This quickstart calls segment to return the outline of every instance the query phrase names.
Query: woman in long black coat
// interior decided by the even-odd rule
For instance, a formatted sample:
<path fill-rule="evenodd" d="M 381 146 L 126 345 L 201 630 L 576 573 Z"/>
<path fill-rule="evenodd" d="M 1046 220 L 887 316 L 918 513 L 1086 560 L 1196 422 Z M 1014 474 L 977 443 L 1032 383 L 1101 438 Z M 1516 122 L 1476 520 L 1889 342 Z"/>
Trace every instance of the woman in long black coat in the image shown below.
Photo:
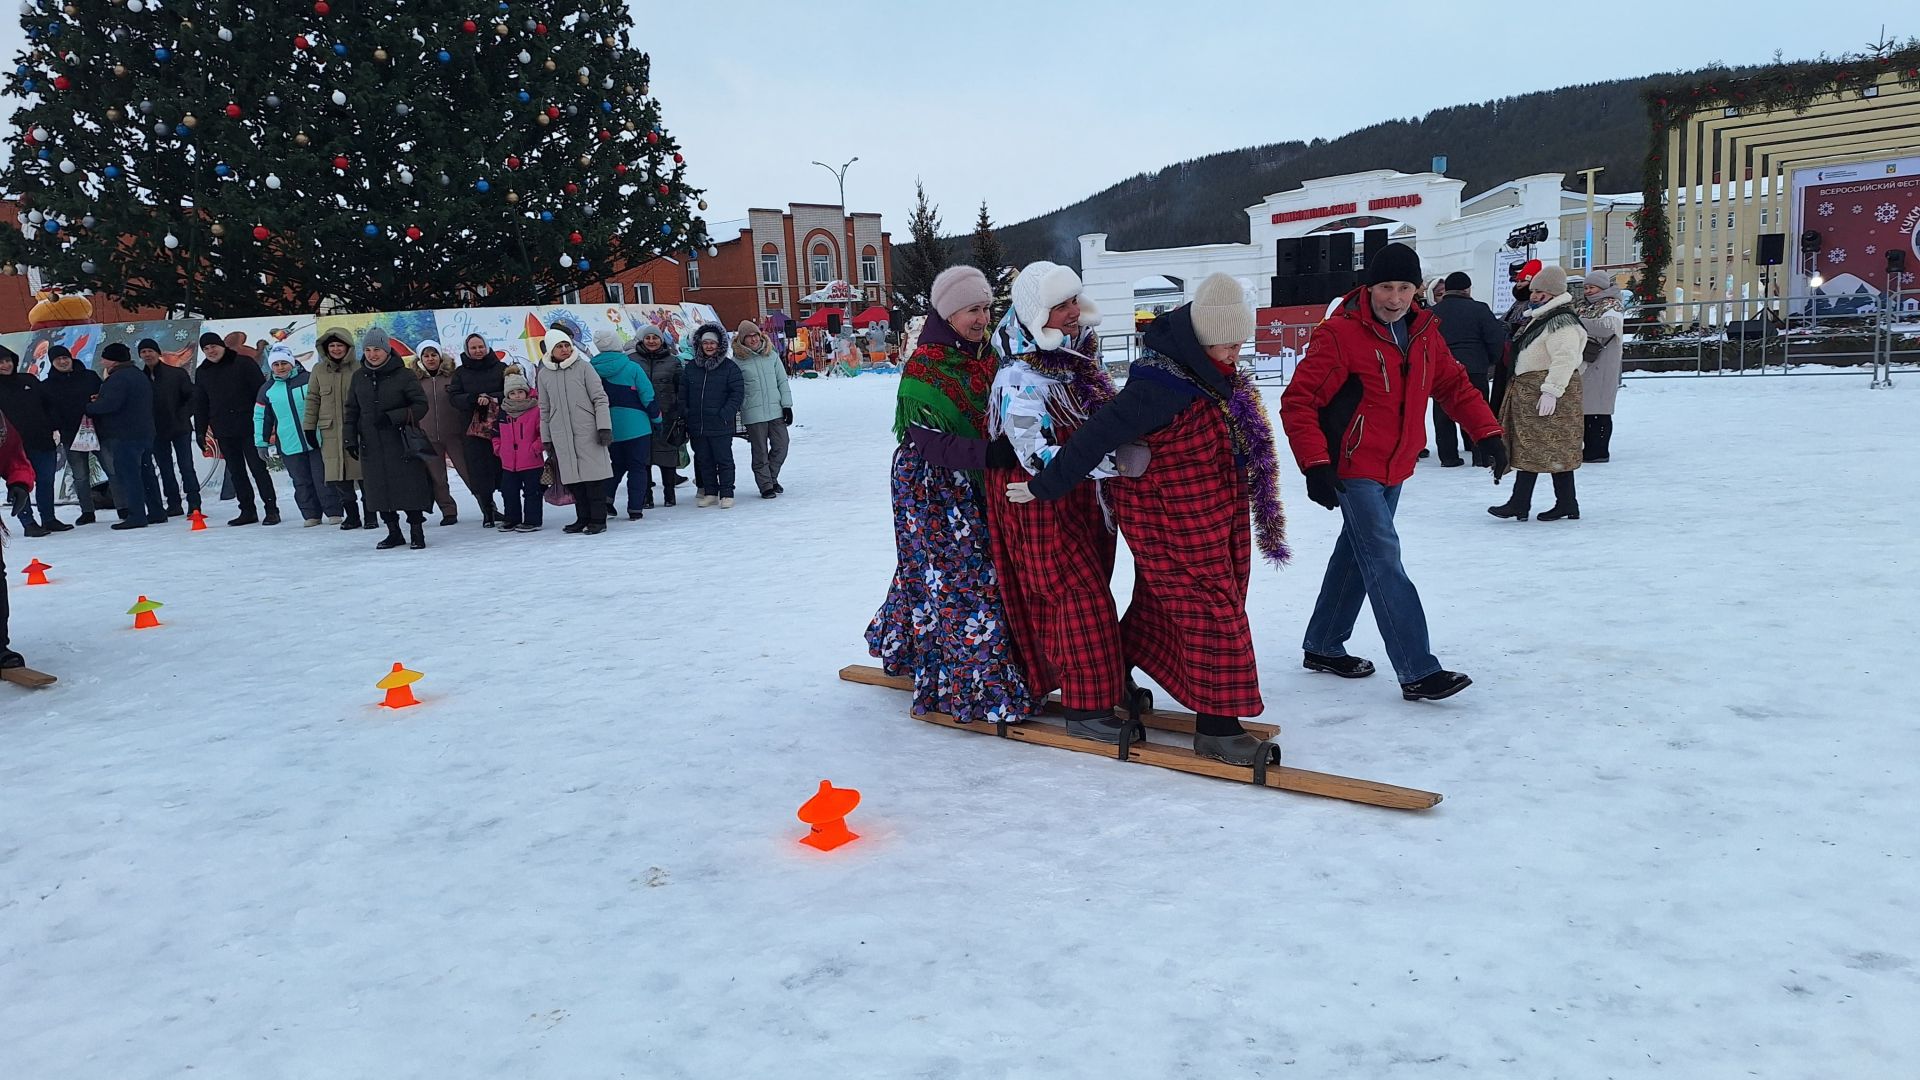
<path fill-rule="evenodd" d="M 652 449 L 652 459 L 644 508 L 650 509 L 654 506 L 652 471 L 658 469 L 664 493 L 664 505 L 676 506 L 676 487 L 685 479 L 678 471 L 680 455 L 687 446 L 685 416 L 680 402 L 683 371 L 681 362 L 661 330 L 651 324 L 642 326 L 631 353 L 645 371 L 654 390 L 656 406 L 660 413 Z M 672 441 L 677 434 L 679 442 Z"/>
<path fill-rule="evenodd" d="M 391 354 L 389 335 L 376 325 L 362 336 L 362 361 L 351 382 L 344 420 L 344 444 L 347 454 L 357 457 L 361 466 L 363 487 L 369 513 L 378 513 L 387 526 L 388 535 L 375 546 L 384 550 L 406 545 L 414 549 L 425 548 L 423 521 L 434 495 L 426 464 L 408 448 L 406 429 L 417 429 L 427 410 L 427 398 L 414 375 Z M 410 538 L 403 538 L 397 520 L 403 511 L 409 523 Z"/>

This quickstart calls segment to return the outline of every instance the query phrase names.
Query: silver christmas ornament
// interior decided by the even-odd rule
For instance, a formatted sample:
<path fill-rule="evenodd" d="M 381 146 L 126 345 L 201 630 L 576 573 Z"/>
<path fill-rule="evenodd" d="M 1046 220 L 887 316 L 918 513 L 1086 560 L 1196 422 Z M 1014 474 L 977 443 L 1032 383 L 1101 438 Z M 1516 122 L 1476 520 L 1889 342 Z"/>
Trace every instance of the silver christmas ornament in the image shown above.
<path fill-rule="evenodd" d="M 269 174 L 264 181 L 265 186 L 271 190 L 280 190 L 282 181 L 275 174 Z"/>
<path fill-rule="evenodd" d="M 342 106 L 346 105 L 348 100 L 347 96 L 343 91 L 335 90 L 331 96 L 332 102 L 337 106 Z"/>
<path fill-rule="evenodd" d="M 265 97 L 264 102 L 268 108 L 278 109 L 281 104 L 281 100 L 277 94 L 270 94 Z"/>
<path fill-rule="evenodd" d="M 83 274 L 91 275 L 96 272 L 96 264 L 90 260 L 86 260 L 81 263 L 80 268 Z"/>
<path fill-rule="evenodd" d="M 178 238 L 169 232 L 163 238 L 163 243 L 166 248 L 171 249 L 176 249 L 180 242 Z"/>

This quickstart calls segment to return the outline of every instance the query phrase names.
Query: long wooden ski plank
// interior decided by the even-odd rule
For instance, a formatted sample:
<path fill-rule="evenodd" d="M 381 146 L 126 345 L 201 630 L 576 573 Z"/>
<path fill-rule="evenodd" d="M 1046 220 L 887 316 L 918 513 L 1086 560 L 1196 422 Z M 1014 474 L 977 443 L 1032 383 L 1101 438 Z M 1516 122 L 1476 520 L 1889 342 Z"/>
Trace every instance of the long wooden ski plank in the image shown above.
<path fill-rule="evenodd" d="M 1444 799 L 1439 793 L 1283 766 L 1271 766 L 1267 772 L 1267 787 L 1393 809 L 1420 810 L 1429 809 Z M 1198 756 L 1188 749 L 1160 744 L 1135 744 L 1127 761 L 1250 784 L 1253 770 Z M 1048 724 L 1026 723 L 1008 726 L 1009 739 L 1117 759 L 1114 747 L 1070 735 L 1061 729 Z M 941 726 L 991 735 L 996 733 L 993 725 L 981 723 L 963 724 L 943 713 L 925 713 L 916 718 Z"/>
<path fill-rule="evenodd" d="M 845 681 L 912 692 L 912 679 L 886 675 L 882 669 L 869 665 L 849 665 L 840 671 L 840 678 Z M 1170 710 L 1154 709 L 1142 716 L 1143 723 L 1150 728 L 1175 733 L 1192 734 L 1196 731 L 1194 714 Z M 1273 738 L 1279 731 L 1277 726 L 1242 719 L 1242 727 L 1262 739 Z M 1058 700 L 1050 697 L 1046 705 L 1048 712 L 1060 712 Z"/>
<path fill-rule="evenodd" d="M 28 668 L 20 668 L 0 669 L 0 680 L 33 689 L 46 687 L 58 681 L 56 676 Z"/>

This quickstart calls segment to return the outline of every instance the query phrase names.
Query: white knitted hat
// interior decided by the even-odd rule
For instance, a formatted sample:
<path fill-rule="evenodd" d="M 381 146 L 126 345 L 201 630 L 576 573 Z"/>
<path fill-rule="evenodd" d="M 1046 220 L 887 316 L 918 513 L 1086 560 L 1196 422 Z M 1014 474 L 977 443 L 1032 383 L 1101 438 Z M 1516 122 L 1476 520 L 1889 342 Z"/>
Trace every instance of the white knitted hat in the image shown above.
<path fill-rule="evenodd" d="M 1068 267 L 1046 261 L 1039 261 L 1029 265 L 1015 277 L 1012 288 L 1012 300 L 1016 316 L 1042 350 L 1055 350 L 1065 344 L 1065 334 L 1059 330 L 1047 329 L 1046 324 L 1053 307 L 1077 296 L 1081 298 L 1080 327 L 1085 329 L 1097 326 L 1101 317 L 1089 299 L 1084 296 L 1082 280 Z"/>
<path fill-rule="evenodd" d="M 1243 343 L 1254 335 L 1254 312 L 1245 297 L 1245 291 L 1237 280 L 1225 274 L 1215 273 L 1203 280 L 1196 290 L 1191 306 L 1191 318 L 1197 339 L 1203 347 Z"/>

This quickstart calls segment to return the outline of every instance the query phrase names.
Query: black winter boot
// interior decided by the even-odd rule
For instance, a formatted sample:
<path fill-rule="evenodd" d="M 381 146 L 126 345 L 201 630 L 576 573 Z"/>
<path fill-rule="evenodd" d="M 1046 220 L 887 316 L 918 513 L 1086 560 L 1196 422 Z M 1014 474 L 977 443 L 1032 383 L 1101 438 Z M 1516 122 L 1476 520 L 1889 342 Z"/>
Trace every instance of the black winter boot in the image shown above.
<path fill-rule="evenodd" d="M 1123 723 L 1110 708 L 1102 710 L 1086 710 L 1064 709 L 1066 731 L 1072 735 L 1118 746 Z M 1143 735 L 1135 740 L 1142 741 Z"/>
<path fill-rule="evenodd" d="M 265 509 L 267 510 L 261 524 L 269 526 L 280 524 L 282 519 L 276 506 L 270 505 Z"/>
<path fill-rule="evenodd" d="M 241 526 L 257 524 L 260 520 L 254 508 L 250 506 L 242 507 L 241 514 L 228 522 L 228 526 Z"/>
<path fill-rule="evenodd" d="M 1408 701 L 1427 700 L 1441 700 L 1458 693 L 1472 684 L 1471 678 L 1463 673 L 1442 670 L 1415 682 L 1402 684 L 1403 698 Z"/>
<path fill-rule="evenodd" d="M 343 520 L 340 525 L 341 530 L 359 530 L 362 526 L 357 502 L 348 502 L 346 506 Z"/>
<path fill-rule="evenodd" d="M 400 529 L 397 513 L 389 512 L 383 515 L 387 529 L 387 536 L 375 544 L 377 550 L 388 550 L 405 546 L 407 542 Z M 371 522 L 377 527 L 378 522 Z"/>
<path fill-rule="evenodd" d="M 1575 490 L 1575 474 L 1571 472 L 1553 473 L 1553 484 L 1556 500 L 1553 508 L 1538 515 L 1537 520 L 1544 522 L 1566 519 L 1577 520 L 1581 517 Z"/>
<path fill-rule="evenodd" d="M 409 539 L 409 547 L 414 550 L 420 550 L 426 547 L 423 529 L 423 521 L 417 518 L 410 520 Z"/>
<path fill-rule="evenodd" d="M 1512 495 L 1507 503 L 1488 508 L 1488 513 L 1498 518 L 1518 520 L 1523 522 L 1528 520 L 1533 492 L 1538 477 L 1537 473 L 1520 471 L 1514 473 L 1514 486 Z"/>
<path fill-rule="evenodd" d="M 1375 666 L 1368 660 L 1350 655 L 1332 656 L 1310 652 L 1303 652 L 1303 667 L 1308 670 L 1335 674 L 1343 678 L 1356 679 L 1368 677 L 1375 673 Z"/>

